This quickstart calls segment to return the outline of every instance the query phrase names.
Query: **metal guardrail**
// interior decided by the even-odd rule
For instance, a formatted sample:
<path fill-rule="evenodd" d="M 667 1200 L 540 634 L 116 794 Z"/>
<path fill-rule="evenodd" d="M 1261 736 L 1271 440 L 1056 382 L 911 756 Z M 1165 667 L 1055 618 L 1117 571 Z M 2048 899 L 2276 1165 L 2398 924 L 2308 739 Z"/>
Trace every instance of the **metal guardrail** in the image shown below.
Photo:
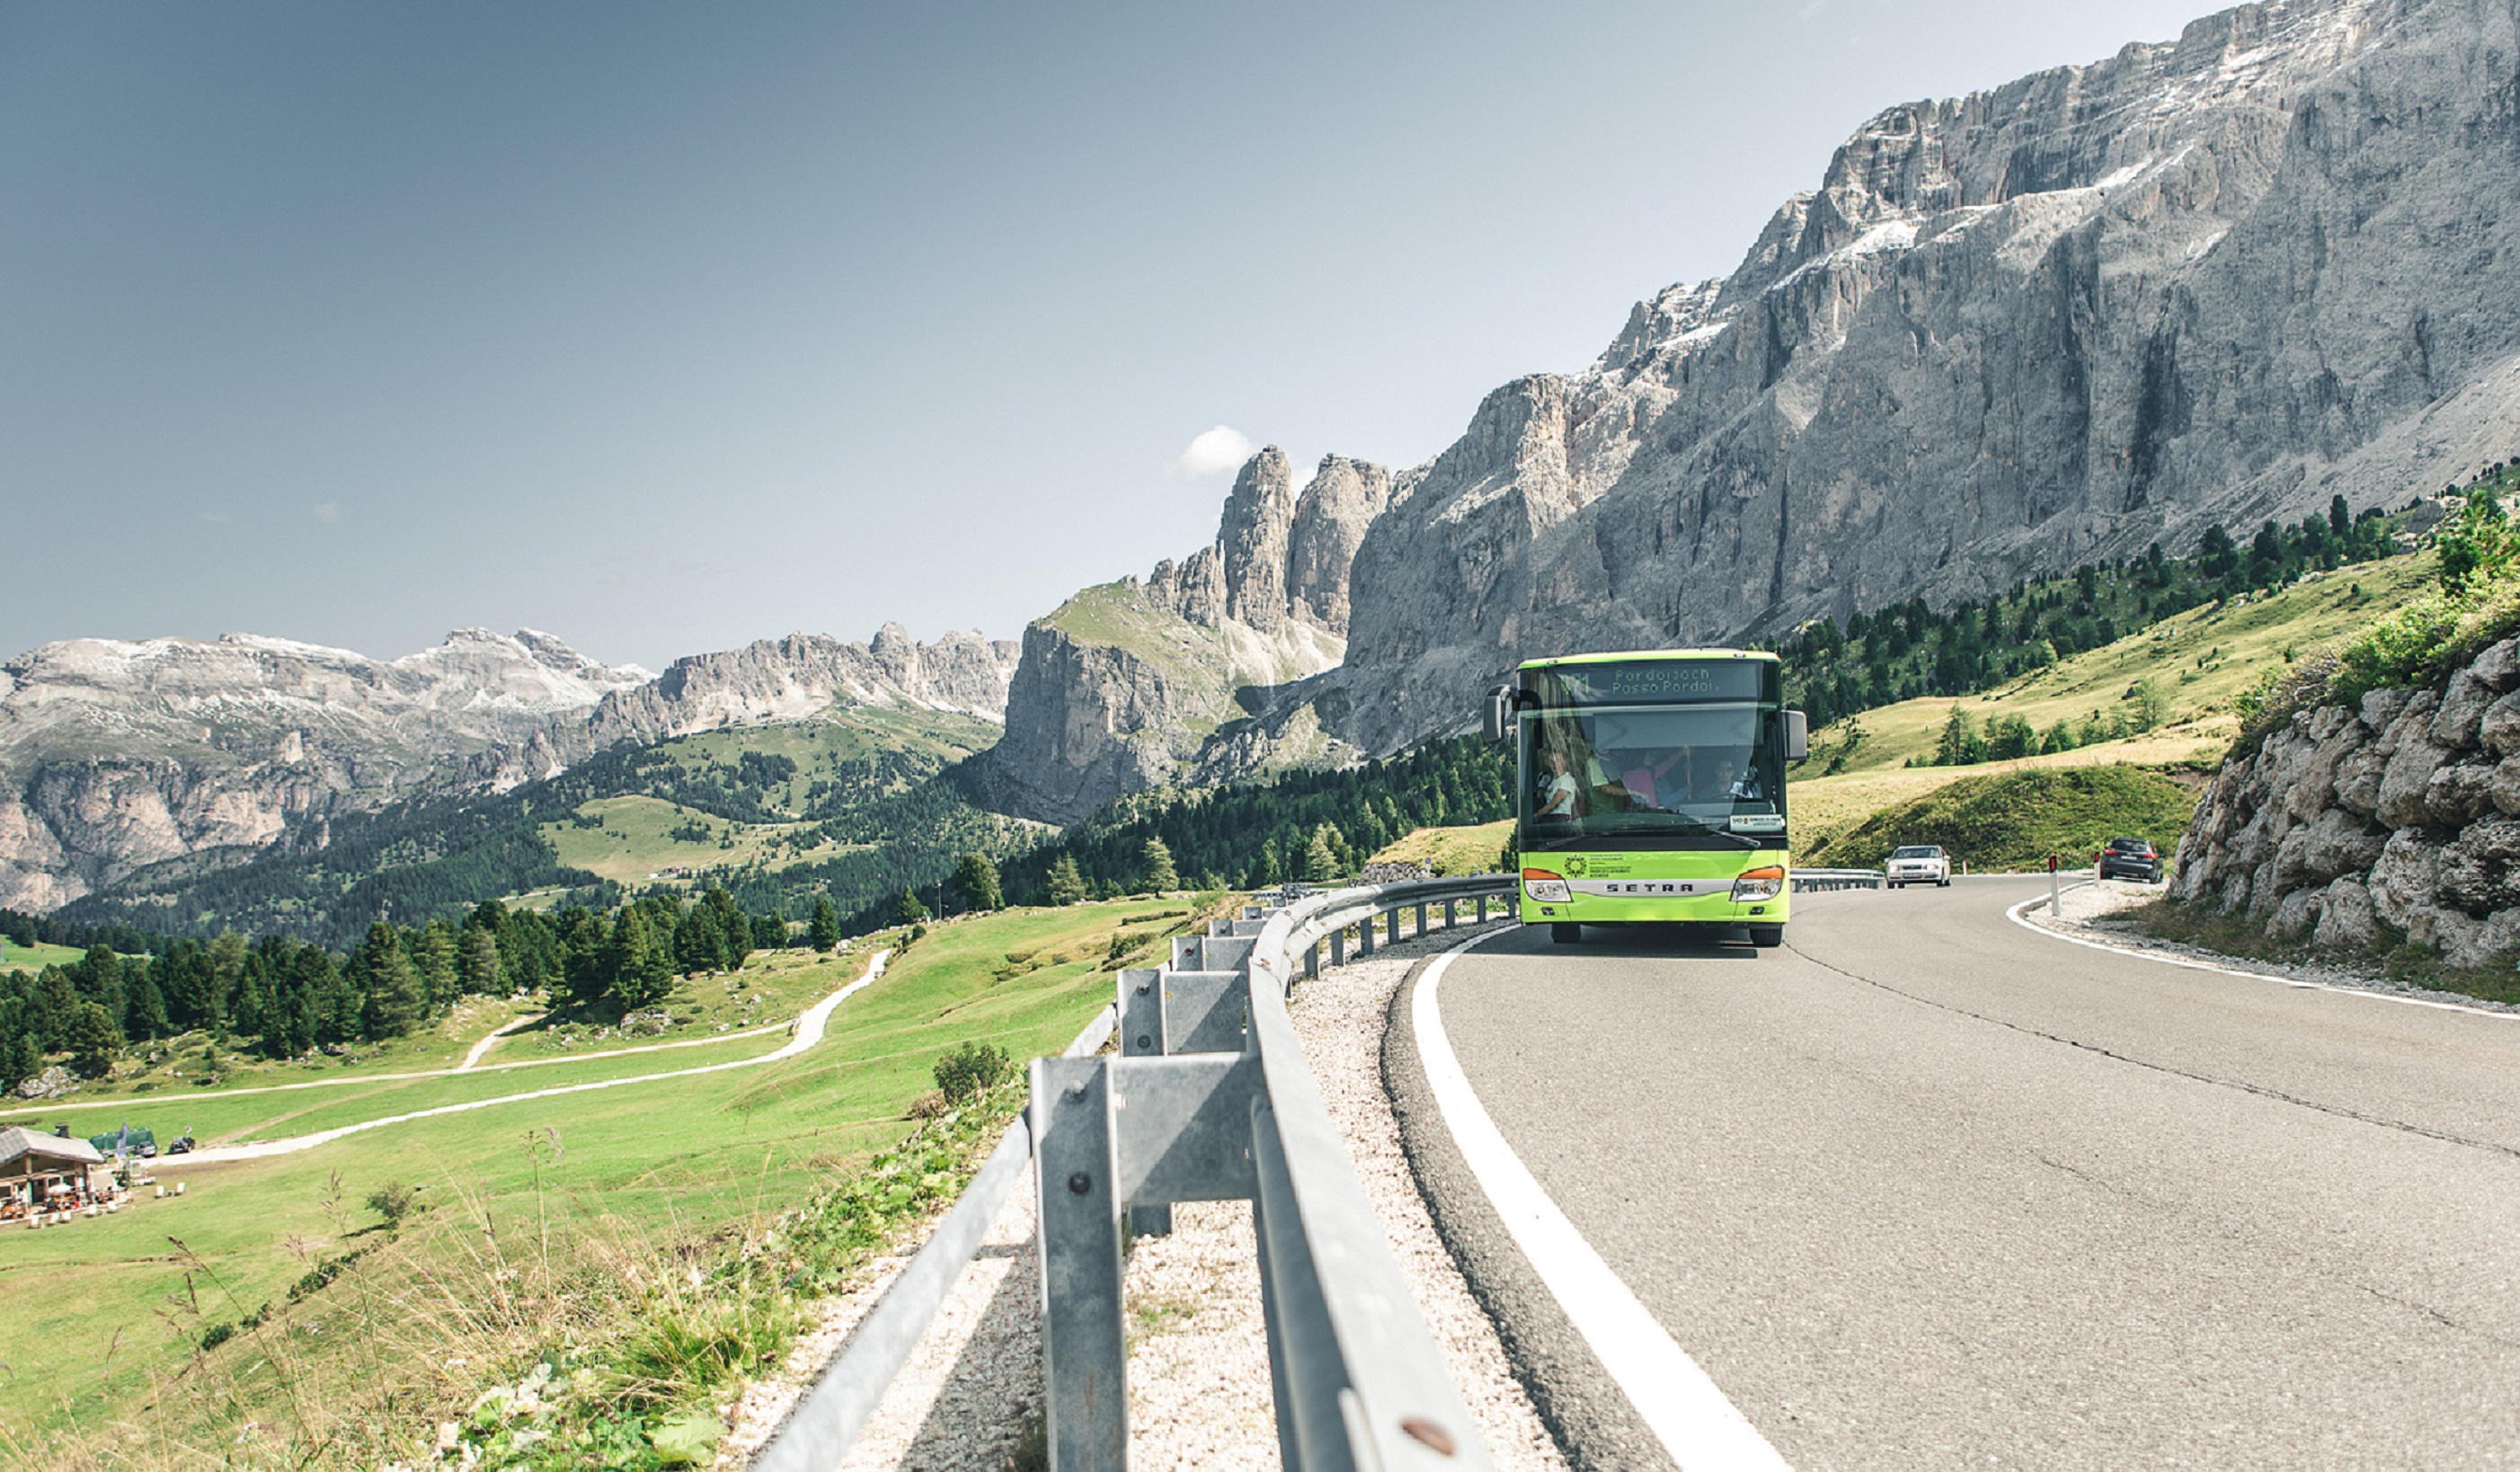
<path fill-rule="evenodd" d="M 1468 1411 L 1383 1234 L 1296 1040 L 1284 1001 L 1296 978 L 1344 961 L 1351 927 L 1361 956 L 1401 937 L 1405 914 L 1422 935 L 1438 906 L 1444 928 L 1515 892 L 1512 874 L 1407 881 L 1323 893 L 1290 886 L 1175 945 L 1168 965 L 1120 972 L 1117 1001 L 1058 1057 L 1033 1061 L 1031 1102 L 960 1200 L 754 1465 L 770 1472 L 805 1472 L 834 1465 L 847 1451 L 979 1244 L 1031 1156 L 1036 1171 L 1049 1460 L 1054 1469 L 1122 1469 L 1127 1465 L 1126 1345 L 1122 1285 L 1127 1236 L 1168 1233 L 1174 1202 L 1227 1199 L 1252 1200 L 1282 1465 L 1294 1472 L 1397 1472 L 1491 1466 Z M 1095 1055 L 1117 1025 L 1118 1055 Z"/>
<path fill-rule="evenodd" d="M 1830 869 L 1789 869 L 1791 888 L 1796 892 L 1833 890 L 1856 888 L 1881 888 L 1885 878 L 1884 871 L 1875 870 Z"/>

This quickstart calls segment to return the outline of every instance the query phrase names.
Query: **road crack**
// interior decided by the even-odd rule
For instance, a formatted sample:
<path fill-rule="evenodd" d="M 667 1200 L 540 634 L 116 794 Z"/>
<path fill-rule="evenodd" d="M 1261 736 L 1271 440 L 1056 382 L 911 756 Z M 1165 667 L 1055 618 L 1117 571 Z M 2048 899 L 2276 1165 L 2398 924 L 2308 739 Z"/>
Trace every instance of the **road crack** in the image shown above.
<path fill-rule="evenodd" d="M 1794 945 L 1788 940 L 1786 949 L 1820 968 L 1915 1004 L 2157 1073 L 2214 1087 L 2229 1089 L 2289 1105 L 2520 1161 L 2520 1148 L 2486 1139 L 2480 1139 L 2298 1095 L 2263 1085 L 2192 1071 L 2128 1054 L 2089 1042 L 2018 1023 L 1916 994 L 1830 963 Z"/>

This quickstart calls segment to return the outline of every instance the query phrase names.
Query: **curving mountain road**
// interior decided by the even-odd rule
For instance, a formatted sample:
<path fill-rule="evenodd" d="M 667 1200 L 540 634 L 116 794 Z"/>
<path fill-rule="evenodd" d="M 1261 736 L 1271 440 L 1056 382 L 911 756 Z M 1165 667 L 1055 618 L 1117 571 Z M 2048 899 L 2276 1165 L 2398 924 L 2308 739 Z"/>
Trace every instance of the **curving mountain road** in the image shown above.
<path fill-rule="evenodd" d="M 1973 880 L 1937 890 L 1800 896 L 1785 951 L 1601 939 L 1561 949 L 1540 931 L 1508 932 L 1453 958 L 1428 1007 L 1480 1106 L 1582 1239 L 1784 1460 L 1796 1466 L 2501 1466 L 2520 1461 L 2520 1015 L 2414 1004 L 2195 969 L 2077 946 L 2010 921 L 2004 907 L 2046 892 L 2045 880 Z M 1427 1189 L 1543 1398 L 1596 1465 L 1659 1464 L 1657 1441 L 1512 1242 L 1426 1092 L 1415 1045 L 1395 1044 L 1394 1081 Z"/>

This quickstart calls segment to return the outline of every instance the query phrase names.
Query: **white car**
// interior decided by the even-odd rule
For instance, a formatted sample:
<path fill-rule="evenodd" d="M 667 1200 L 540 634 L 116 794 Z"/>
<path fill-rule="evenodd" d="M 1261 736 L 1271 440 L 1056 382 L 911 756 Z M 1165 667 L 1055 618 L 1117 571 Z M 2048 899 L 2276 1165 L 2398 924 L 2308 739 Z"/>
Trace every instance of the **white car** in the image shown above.
<path fill-rule="evenodd" d="M 1931 883 L 1947 887 L 1951 881 L 1951 861 L 1945 850 L 1935 845 L 1915 845 L 1897 848 L 1889 857 L 1885 867 L 1885 886 L 1895 888 L 1912 883 Z"/>

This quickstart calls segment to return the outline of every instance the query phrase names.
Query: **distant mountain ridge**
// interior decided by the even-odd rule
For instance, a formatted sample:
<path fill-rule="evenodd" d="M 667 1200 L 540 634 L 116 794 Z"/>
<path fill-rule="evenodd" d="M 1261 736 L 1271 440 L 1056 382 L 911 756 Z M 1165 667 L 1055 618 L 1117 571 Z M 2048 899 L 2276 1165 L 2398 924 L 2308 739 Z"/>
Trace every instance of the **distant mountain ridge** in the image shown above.
<path fill-rule="evenodd" d="M 807 635 L 679 660 L 661 677 L 635 666 L 602 666 L 549 634 L 460 629 L 437 647 L 393 660 L 256 635 L 139 641 L 74 640 L 41 647 L 0 664 L 0 907 L 46 912 L 151 866 L 189 856 L 249 855 L 305 826 L 320 845 L 328 816 L 373 810 L 418 792 L 500 791 L 558 772 L 617 741 L 644 743 L 722 726 L 805 715 L 833 703 L 905 703 L 1000 719 L 1016 647 L 962 633 L 922 646 L 889 623 L 866 646 Z"/>

